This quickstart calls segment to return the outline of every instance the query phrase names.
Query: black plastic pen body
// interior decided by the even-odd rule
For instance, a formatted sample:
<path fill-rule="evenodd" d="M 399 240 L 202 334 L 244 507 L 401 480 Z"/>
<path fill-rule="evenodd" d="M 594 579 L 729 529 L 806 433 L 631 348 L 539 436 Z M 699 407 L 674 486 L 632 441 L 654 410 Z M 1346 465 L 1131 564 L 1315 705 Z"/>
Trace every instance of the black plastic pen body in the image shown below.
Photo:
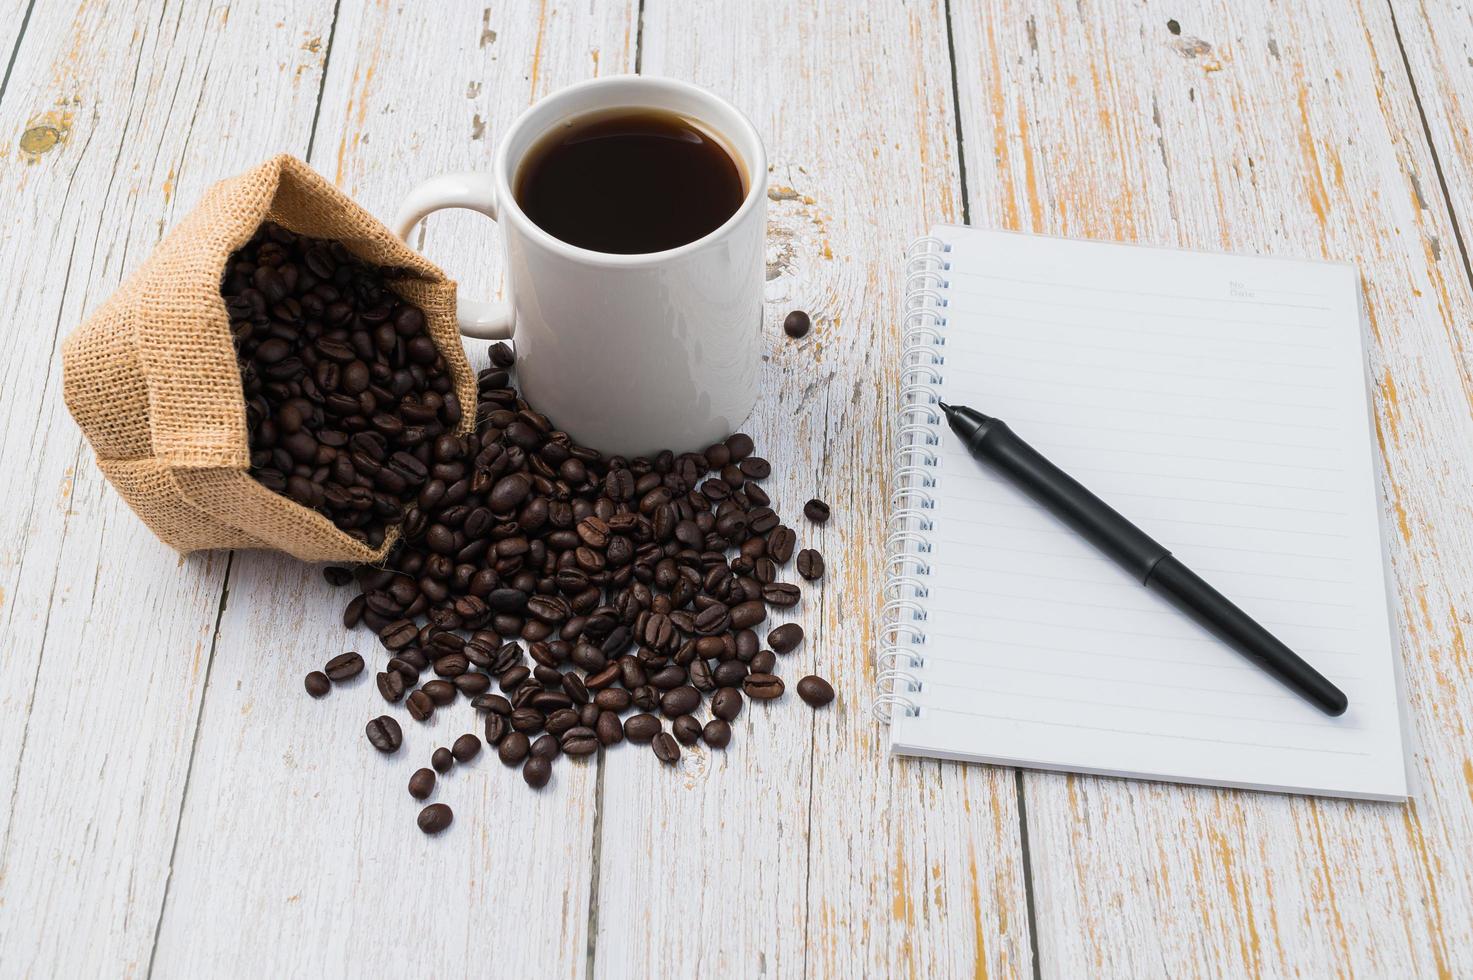
<path fill-rule="evenodd" d="M 966 407 L 943 405 L 949 424 L 973 457 L 982 460 L 1147 586 L 1265 671 L 1271 674 L 1329 715 L 1341 715 L 1348 704 L 1342 691 L 1249 616 L 1188 569 L 1165 548 L 1022 440 L 1003 422 Z"/>

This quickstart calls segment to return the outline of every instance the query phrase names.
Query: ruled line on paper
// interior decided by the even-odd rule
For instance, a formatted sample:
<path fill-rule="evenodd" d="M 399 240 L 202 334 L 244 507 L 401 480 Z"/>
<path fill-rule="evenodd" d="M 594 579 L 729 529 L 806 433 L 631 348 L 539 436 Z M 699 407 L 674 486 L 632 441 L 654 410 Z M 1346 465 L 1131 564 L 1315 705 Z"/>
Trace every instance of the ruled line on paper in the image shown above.
<path fill-rule="evenodd" d="M 993 273 L 983 273 L 966 270 L 955 270 L 951 277 L 979 278 L 1041 286 L 1051 289 L 1067 289 L 1143 297 L 1159 298 L 1177 301 L 1183 300 L 1215 304 L 1250 305 L 1290 309 L 1306 309 L 1329 311 L 1331 307 L 1320 304 L 1297 304 L 1242 298 L 1204 296 L 1193 294 L 1165 293 L 1140 289 L 1097 286 L 1089 284 L 1056 280 L 1046 280 L 1003 276 Z"/>

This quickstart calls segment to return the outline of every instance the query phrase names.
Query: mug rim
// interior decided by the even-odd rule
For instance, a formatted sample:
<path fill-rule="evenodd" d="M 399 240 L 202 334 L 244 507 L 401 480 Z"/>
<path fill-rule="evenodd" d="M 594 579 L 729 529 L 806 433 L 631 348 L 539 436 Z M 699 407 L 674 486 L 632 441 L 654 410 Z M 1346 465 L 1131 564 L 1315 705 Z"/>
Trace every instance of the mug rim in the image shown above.
<path fill-rule="evenodd" d="M 767 168 L 765 149 L 755 127 L 745 113 L 726 100 L 704 88 L 682 80 L 633 74 L 622 74 L 590 79 L 565 87 L 533 103 L 520 114 L 502 137 L 495 158 L 494 177 L 498 200 L 498 214 L 501 219 L 512 218 L 522 232 L 544 247 L 584 263 L 620 267 L 635 267 L 659 264 L 693 252 L 729 233 L 756 208 L 760 193 L 765 193 Z M 521 208 L 511 187 L 511 149 L 534 115 L 546 109 L 547 103 L 575 96 L 587 90 L 617 82 L 655 89 L 675 90 L 698 100 L 717 103 L 734 117 L 740 131 L 733 133 L 705 118 L 698 119 L 735 144 L 745 141 L 746 146 L 734 145 L 730 149 L 740 156 L 748 171 L 748 189 L 740 205 L 721 225 L 699 238 L 667 250 L 641 253 L 614 253 L 597 251 L 571 244 L 542 229 Z M 626 104 L 616 103 L 593 111 L 626 107 L 664 109 L 659 105 L 643 106 L 636 100 Z"/>

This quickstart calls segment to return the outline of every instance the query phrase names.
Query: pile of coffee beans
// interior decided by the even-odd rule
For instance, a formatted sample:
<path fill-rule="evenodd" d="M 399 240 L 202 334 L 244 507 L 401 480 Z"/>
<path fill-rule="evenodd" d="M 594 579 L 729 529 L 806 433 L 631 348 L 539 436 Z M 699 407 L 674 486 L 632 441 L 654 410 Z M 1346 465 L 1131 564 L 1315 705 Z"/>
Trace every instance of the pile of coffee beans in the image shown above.
<path fill-rule="evenodd" d="M 587 757 L 623 741 L 648 746 L 660 763 L 675 764 L 687 745 L 726 748 L 746 700 L 778 700 L 786 690 L 777 663 L 801 644 L 804 630 L 793 622 L 762 629 L 772 609 L 790 609 L 802 600 L 803 588 L 780 577 L 797 552 L 799 575 L 812 582 L 824 575 L 823 557 L 813 548 L 797 549 L 799 533 L 782 521 L 760 483 L 772 469 L 742 432 L 699 452 L 624 459 L 580 446 L 519 397 L 505 369 L 512 352 L 497 344 L 490 369 L 480 373 L 475 432 L 436 438 L 422 485 L 403 511 L 402 540 L 384 567 L 324 570 L 332 585 L 354 578 L 362 590 L 346 606 L 343 623 L 375 630 L 389 657 L 376 677 L 379 694 L 422 722 L 463 697 L 483 716 L 485 742 L 534 789 L 546 786 L 560 757 Z M 435 790 L 436 774 L 477 756 L 482 742 L 467 734 L 410 779 L 409 795 L 422 801 Z M 397 725 L 386 715 L 368 723 L 368 740 L 382 752 L 396 751 L 403 737 Z M 816 709 L 833 702 L 833 688 L 820 677 L 808 676 L 797 682 L 798 697 Z M 450 807 L 437 803 L 422 811 L 418 825 L 428 834 L 450 826 Z M 815 498 L 803 509 L 811 522 L 827 521 L 830 508 Z"/>
<path fill-rule="evenodd" d="M 435 464 L 460 446 L 454 435 L 462 413 L 445 361 L 428 333 L 421 309 L 399 297 L 387 284 L 399 271 L 368 265 L 338 243 L 298 235 L 274 223 L 266 223 L 227 261 L 221 285 L 237 353 L 246 403 L 252 476 L 266 487 L 324 515 L 346 533 L 376 549 L 383 543 L 387 526 L 401 522 L 405 506 L 419 495 Z"/>

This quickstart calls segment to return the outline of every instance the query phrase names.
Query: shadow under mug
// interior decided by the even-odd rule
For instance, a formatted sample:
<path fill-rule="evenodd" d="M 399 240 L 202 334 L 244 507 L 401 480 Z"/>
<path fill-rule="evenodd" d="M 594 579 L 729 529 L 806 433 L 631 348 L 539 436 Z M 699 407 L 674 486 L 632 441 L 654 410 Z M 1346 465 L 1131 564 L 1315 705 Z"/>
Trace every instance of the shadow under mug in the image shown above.
<path fill-rule="evenodd" d="M 495 153 L 491 172 L 454 173 L 431 178 L 409 192 L 391 227 L 405 241 L 419 221 L 437 209 L 466 207 L 498 221 L 505 241 L 505 302 L 458 299 L 460 332 L 477 339 L 515 339 L 518 383 L 526 400 L 581 444 L 611 455 L 651 455 L 663 449 L 699 451 L 735 430 L 755 405 L 761 363 L 767 168 L 764 148 L 751 122 L 731 104 L 694 85 L 674 80 L 639 76 L 615 76 L 572 85 L 533 104 L 510 126 Z M 619 108 L 658 108 L 699 122 L 723 139 L 746 179 L 746 195 L 735 213 L 712 233 L 679 247 L 649 254 L 607 254 L 569 245 L 537 227 L 517 204 L 511 187 L 523 158 L 545 133 L 571 117 Z"/>

